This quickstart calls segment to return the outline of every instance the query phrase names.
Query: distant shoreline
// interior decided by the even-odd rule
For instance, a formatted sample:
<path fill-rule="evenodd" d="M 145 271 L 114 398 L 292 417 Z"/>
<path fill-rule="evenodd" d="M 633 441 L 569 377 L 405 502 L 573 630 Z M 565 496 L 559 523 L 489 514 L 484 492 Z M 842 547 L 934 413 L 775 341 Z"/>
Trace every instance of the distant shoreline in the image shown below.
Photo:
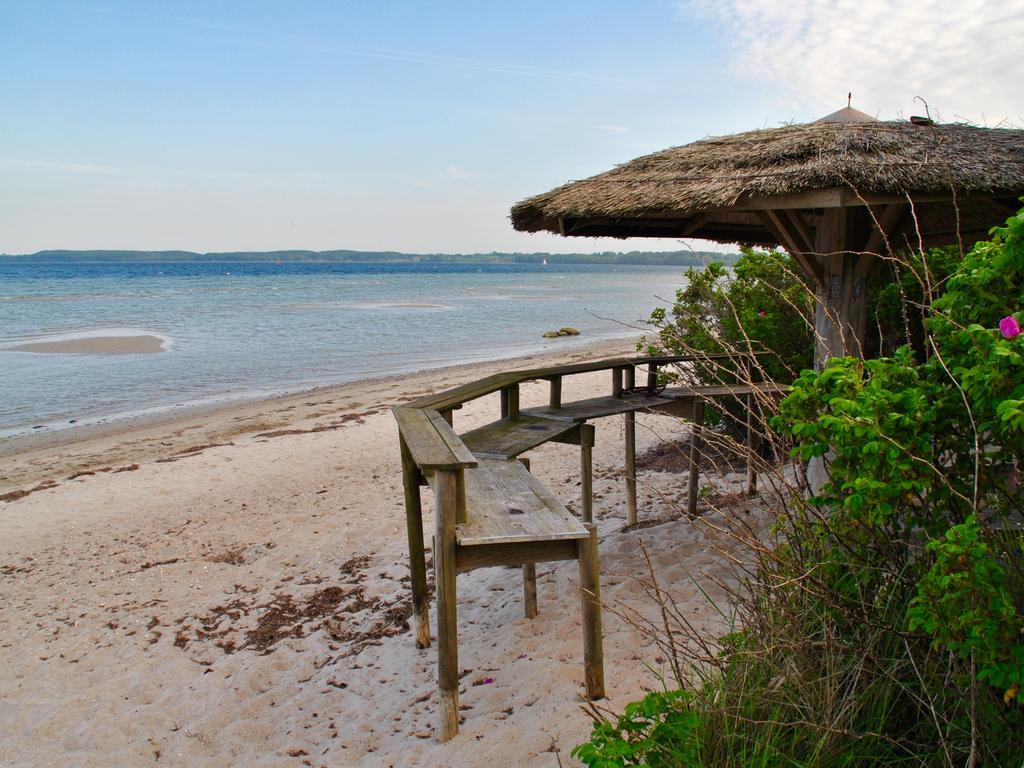
<path fill-rule="evenodd" d="M 198 263 L 219 264 L 259 263 L 302 264 L 393 264 L 548 265 L 696 266 L 716 260 L 731 266 L 739 254 L 696 251 L 652 252 L 644 251 L 560 254 L 543 252 L 530 253 L 504 252 L 469 254 L 414 254 L 390 251 L 355 251 L 351 250 L 307 251 L 303 250 L 256 252 L 127 251 L 113 250 L 45 250 L 29 254 L 0 254 L 0 265 L 63 264 L 114 264 L 137 263 L 172 264 Z"/>

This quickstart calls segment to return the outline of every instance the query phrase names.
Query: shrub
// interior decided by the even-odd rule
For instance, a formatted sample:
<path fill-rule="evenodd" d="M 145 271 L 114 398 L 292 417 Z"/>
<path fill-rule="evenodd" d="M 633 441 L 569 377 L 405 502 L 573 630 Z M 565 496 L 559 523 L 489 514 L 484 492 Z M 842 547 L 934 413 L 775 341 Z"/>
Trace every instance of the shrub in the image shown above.
<path fill-rule="evenodd" d="M 738 766 L 883 766 L 1024 765 L 1024 532 L 1024 482 L 1024 333 L 1024 210 L 968 253 L 944 281 L 927 253 L 908 258 L 900 267 L 919 284 L 902 286 L 898 314 L 906 330 L 918 316 L 907 343 L 880 360 L 832 359 L 821 372 L 802 371 L 772 421 L 781 445 L 798 462 L 821 456 L 829 478 L 813 497 L 794 487 L 781 467 L 772 478 L 780 508 L 771 542 L 747 536 L 753 572 L 731 595 L 738 614 L 738 630 L 719 640 L 717 654 L 700 653 L 704 640 L 683 623 L 663 629 L 688 653 L 689 673 L 677 682 L 688 696 L 650 700 L 636 748 L 615 765 Z M 680 291 L 680 302 L 699 300 L 697 305 L 672 310 L 680 333 L 703 318 L 726 318 L 735 297 L 718 271 L 704 271 L 692 292 Z M 668 716 L 679 717 L 681 706 L 688 716 L 685 749 L 651 763 L 645 749 Z M 605 741 L 594 740 L 578 754 L 589 765 L 604 765 L 602 748 L 627 730 L 605 721 Z M 695 343 L 708 349 L 735 330 L 721 322 Z"/>
<path fill-rule="evenodd" d="M 744 248 L 731 273 L 723 264 L 714 262 L 702 268 L 689 268 L 686 273 L 686 285 L 678 290 L 672 308 L 655 308 L 648 322 L 655 334 L 641 340 L 638 349 L 649 354 L 731 354 L 755 351 L 769 353 L 761 359 L 764 378 L 789 382 L 798 371 L 813 365 L 813 294 L 790 256 L 778 251 L 763 251 Z M 721 369 L 697 369 L 702 381 L 711 384 L 722 379 Z"/>

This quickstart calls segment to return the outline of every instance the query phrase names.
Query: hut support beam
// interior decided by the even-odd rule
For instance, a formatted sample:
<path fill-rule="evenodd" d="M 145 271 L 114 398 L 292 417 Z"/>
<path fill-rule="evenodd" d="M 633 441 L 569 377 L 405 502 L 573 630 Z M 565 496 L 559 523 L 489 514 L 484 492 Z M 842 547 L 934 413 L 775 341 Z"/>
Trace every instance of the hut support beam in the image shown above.
<path fill-rule="evenodd" d="M 823 211 L 816 232 L 815 249 L 820 256 L 823 278 L 818 284 L 815 323 L 816 348 L 815 353 L 815 368 L 821 370 L 828 358 L 849 355 L 861 357 L 866 314 L 864 280 L 857 277 L 857 254 L 849 252 L 847 241 L 848 208 L 830 208 Z"/>
<path fill-rule="evenodd" d="M 823 279 L 823 269 L 812 254 L 815 250 L 810 240 L 806 227 L 800 227 L 796 224 L 797 216 L 789 217 L 787 211 L 757 211 L 758 216 L 766 228 L 791 255 L 805 273 L 820 283 Z"/>

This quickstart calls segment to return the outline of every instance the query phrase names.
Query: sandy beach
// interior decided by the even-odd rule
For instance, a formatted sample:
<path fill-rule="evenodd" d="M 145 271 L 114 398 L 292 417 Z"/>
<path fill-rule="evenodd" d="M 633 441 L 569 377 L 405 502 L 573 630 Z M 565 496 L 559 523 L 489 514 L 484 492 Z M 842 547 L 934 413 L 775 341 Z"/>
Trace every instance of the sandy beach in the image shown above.
<path fill-rule="evenodd" d="M 442 745 L 435 739 L 435 650 L 416 650 L 408 623 L 409 599 L 397 429 L 386 407 L 502 370 L 628 354 L 632 345 L 621 340 L 585 349 L 392 377 L 148 422 L 109 426 L 23 440 L 0 454 L 0 703 L 0 764 L 23 766 L 283 766 L 566 766 L 576 764 L 568 752 L 589 735 L 590 721 L 581 708 L 582 658 L 576 563 L 550 563 L 538 567 L 540 616 L 524 619 L 518 570 L 482 569 L 458 576 L 463 722 L 458 738 Z M 624 604 L 653 617 L 655 606 L 643 597 L 644 542 L 662 583 L 670 584 L 695 625 L 717 632 L 723 621 L 694 582 L 720 599 L 713 581 L 730 577 L 703 526 L 680 515 L 686 479 L 640 462 L 640 527 L 625 531 L 621 417 L 598 420 L 594 462 L 595 517 L 600 534 L 608 706 L 620 707 L 657 685 L 666 659 L 614 611 Z M 531 453 L 533 471 L 573 510 L 578 511 L 578 448 L 550 443 Z M 638 454 L 685 436 L 688 428 L 671 417 L 638 416 Z M 461 431 L 490 421 L 498 414 L 497 393 L 456 412 L 455 427 Z M 569 378 L 564 399 L 605 394 L 609 377 L 604 373 Z M 545 383 L 523 385 L 523 407 L 546 399 Z M 742 481 L 739 475 L 713 481 L 725 492 Z M 425 529 L 433 527 L 427 491 Z"/>

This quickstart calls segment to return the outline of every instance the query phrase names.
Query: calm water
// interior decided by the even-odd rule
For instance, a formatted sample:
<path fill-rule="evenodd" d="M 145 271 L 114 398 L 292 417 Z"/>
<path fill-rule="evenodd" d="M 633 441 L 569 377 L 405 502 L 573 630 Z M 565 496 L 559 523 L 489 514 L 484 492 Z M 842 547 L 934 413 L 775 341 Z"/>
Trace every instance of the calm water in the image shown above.
<path fill-rule="evenodd" d="M 0 436 L 12 436 L 44 424 L 48 430 L 123 415 L 152 412 L 183 405 L 284 392 L 461 362 L 497 358 L 547 348 L 565 348 L 599 339 L 637 334 L 622 323 L 636 324 L 681 284 L 683 268 L 605 266 L 285 264 L 0 265 Z M 3 350 L 14 343 L 81 331 L 158 334 L 170 340 L 168 352 L 142 355 L 41 354 Z M 542 332 L 570 324 L 583 332 L 577 339 L 542 340 Z"/>

